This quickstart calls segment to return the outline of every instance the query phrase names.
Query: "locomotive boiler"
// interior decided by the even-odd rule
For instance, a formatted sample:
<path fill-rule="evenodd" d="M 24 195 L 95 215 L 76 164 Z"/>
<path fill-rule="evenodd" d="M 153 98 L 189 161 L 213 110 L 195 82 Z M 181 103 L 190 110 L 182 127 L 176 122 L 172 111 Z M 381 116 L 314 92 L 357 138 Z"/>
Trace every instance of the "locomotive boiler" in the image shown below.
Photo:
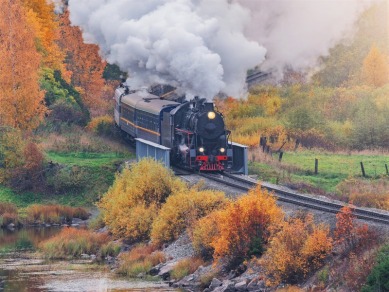
<path fill-rule="evenodd" d="M 232 150 L 229 141 L 230 132 L 225 127 L 223 115 L 215 109 L 214 104 L 203 99 L 195 98 L 191 101 L 179 102 L 164 99 L 145 90 L 135 91 L 130 90 L 128 86 L 122 85 L 115 90 L 115 124 L 132 139 L 141 138 L 162 145 L 171 149 L 170 155 L 172 164 L 198 171 L 223 171 L 232 168 Z"/>

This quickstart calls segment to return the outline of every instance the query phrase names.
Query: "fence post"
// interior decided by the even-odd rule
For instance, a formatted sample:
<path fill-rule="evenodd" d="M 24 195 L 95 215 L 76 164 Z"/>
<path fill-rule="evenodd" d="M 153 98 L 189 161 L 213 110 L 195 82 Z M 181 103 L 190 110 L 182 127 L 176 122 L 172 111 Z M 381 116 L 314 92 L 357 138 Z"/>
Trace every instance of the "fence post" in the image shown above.
<path fill-rule="evenodd" d="M 389 165 L 385 164 L 386 172 L 387 175 L 389 175 L 388 166 Z"/>
<path fill-rule="evenodd" d="M 319 159 L 315 158 L 315 175 L 319 174 L 318 173 L 318 160 Z"/>
<path fill-rule="evenodd" d="M 366 177 L 366 175 L 364 167 L 363 162 L 360 162 L 361 168 L 362 173 L 363 177 Z"/>
<path fill-rule="evenodd" d="M 283 156 L 283 152 L 281 150 L 279 153 L 279 162 L 281 162 Z"/>

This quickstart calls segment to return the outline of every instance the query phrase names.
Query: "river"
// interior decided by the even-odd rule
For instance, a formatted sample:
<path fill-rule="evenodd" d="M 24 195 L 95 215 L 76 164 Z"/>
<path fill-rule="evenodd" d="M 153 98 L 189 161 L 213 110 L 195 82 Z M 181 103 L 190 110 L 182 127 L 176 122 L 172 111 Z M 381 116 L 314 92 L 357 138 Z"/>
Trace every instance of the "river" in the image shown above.
<path fill-rule="evenodd" d="M 79 292 L 132 291 L 178 291 L 168 287 L 165 283 L 158 281 L 152 281 L 130 280 L 123 278 L 116 277 L 114 273 L 110 272 L 108 266 L 95 264 L 88 260 L 56 261 L 48 261 L 44 259 L 35 251 L 40 242 L 54 235 L 60 231 L 60 228 L 29 228 L 13 231 L 0 229 L 0 291 L 15 292 L 22 292 L 26 291 L 37 292 L 60 291 Z"/>

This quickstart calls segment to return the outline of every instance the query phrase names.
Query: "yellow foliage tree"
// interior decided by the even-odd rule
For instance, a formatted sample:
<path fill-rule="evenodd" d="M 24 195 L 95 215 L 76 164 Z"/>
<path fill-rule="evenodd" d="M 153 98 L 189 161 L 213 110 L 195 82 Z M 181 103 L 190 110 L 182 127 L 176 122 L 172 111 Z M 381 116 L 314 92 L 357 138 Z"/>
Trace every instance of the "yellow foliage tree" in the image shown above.
<path fill-rule="evenodd" d="M 329 235 L 329 230 L 328 226 L 314 224 L 312 215 L 308 214 L 305 218 L 292 218 L 288 221 L 284 222 L 279 232 L 274 235 L 270 241 L 268 248 L 262 259 L 260 261 L 268 277 L 268 283 L 271 285 L 276 285 L 282 282 L 295 284 L 307 275 L 311 271 L 320 267 L 332 249 L 332 240 Z"/>
<path fill-rule="evenodd" d="M 5 129 L 0 129 L 0 183 L 4 183 L 8 179 L 10 174 L 10 170 L 14 169 L 23 165 L 24 161 L 24 140 L 21 131 L 16 129 L 8 128 L 9 129 L 3 128 Z"/>
<path fill-rule="evenodd" d="M 281 209 L 276 203 L 276 198 L 265 190 L 258 186 L 246 195 L 241 197 L 234 202 L 230 204 L 223 210 L 218 213 L 217 227 L 218 231 L 218 236 L 213 239 L 211 245 L 214 249 L 214 258 L 217 260 L 225 260 L 229 265 L 233 266 L 240 263 L 246 258 L 253 254 L 260 255 L 264 244 L 266 244 L 274 229 L 283 219 L 284 214 Z"/>
<path fill-rule="evenodd" d="M 59 36 L 59 23 L 57 16 L 54 12 L 54 4 L 44 0 L 22 0 L 23 4 L 27 9 L 27 18 L 30 24 L 34 27 L 36 35 L 36 42 L 38 51 L 40 52 L 42 56 L 43 66 L 62 71 L 62 76 L 67 77 L 69 76 L 65 69 L 63 61 L 65 56 L 58 44 Z"/>
<path fill-rule="evenodd" d="M 39 86 L 39 70 L 41 58 L 35 47 L 35 36 L 34 31 L 27 21 L 26 11 L 22 5 L 17 1 L 0 0 L 0 96 L 0 124 L 27 130 L 35 129 L 43 119 L 46 109 L 43 103 L 44 95 Z"/>
<path fill-rule="evenodd" d="M 180 192 L 170 195 L 166 202 L 162 207 L 157 218 L 154 221 L 151 233 L 151 238 L 154 243 L 159 244 L 177 239 L 180 234 L 185 231 L 186 228 L 191 226 L 196 220 L 207 215 L 216 209 L 222 207 L 226 200 L 224 193 L 219 191 L 207 190 L 199 191 L 195 188 L 188 189 L 184 188 Z"/>
<path fill-rule="evenodd" d="M 363 62 L 362 71 L 362 77 L 365 84 L 372 86 L 379 87 L 384 85 L 389 82 L 389 64 L 388 57 L 380 51 L 376 45 L 373 45 L 370 51 L 366 57 Z"/>
<path fill-rule="evenodd" d="M 121 237 L 125 237 L 132 240 L 148 239 L 153 221 L 156 217 L 160 208 L 170 194 L 174 192 L 178 192 L 184 187 L 183 183 L 161 164 L 151 159 L 144 159 L 139 162 L 128 169 L 124 169 L 122 173 L 118 174 L 113 185 L 104 196 L 98 204 L 103 213 L 103 219 L 114 236 Z"/>

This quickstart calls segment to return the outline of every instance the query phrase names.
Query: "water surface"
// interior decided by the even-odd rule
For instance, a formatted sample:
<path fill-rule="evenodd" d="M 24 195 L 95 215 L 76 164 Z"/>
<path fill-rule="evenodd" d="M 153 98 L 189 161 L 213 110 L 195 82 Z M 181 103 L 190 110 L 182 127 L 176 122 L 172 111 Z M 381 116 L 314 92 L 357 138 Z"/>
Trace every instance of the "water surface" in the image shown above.
<path fill-rule="evenodd" d="M 40 243 L 58 233 L 61 228 L 30 228 L 12 231 L 8 230 L 0 230 L 0 291 L 15 292 L 22 292 L 26 291 L 37 292 L 46 292 L 50 291 L 55 292 L 79 292 L 83 291 L 88 292 L 123 291 L 176 291 L 178 290 L 169 288 L 167 284 L 159 281 L 154 282 L 131 280 L 116 277 L 114 273 L 110 272 L 109 267 L 105 265 L 99 265 L 87 260 L 59 261 L 48 261 L 40 257 L 42 256 L 35 252 Z"/>

